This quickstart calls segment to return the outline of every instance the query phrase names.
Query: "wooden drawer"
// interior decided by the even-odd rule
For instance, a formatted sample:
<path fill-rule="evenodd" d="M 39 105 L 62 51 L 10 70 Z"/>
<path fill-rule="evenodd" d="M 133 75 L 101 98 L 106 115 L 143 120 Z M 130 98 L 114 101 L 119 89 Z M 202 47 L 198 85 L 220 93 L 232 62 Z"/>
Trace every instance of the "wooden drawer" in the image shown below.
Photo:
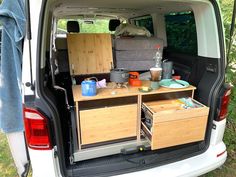
<path fill-rule="evenodd" d="M 143 122 L 142 124 L 142 128 L 149 138 L 151 142 L 151 146 L 152 150 L 157 149 L 194 142 L 204 140 L 207 121 L 208 118 L 209 108 L 194 100 L 193 101 L 198 107 L 185 109 L 179 100 L 165 100 L 163 101 L 148 102 L 142 104 L 142 109 L 145 113 L 145 116 L 151 119 L 152 124 L 149 130 Z"/>
<path fill-rule="evenodd" d="M 131 104 L 129 105 L 117 106 L 86 110 L 80 111 L 80 117 L 81 137 L 82 145 L 103 142 L 108 141 L 137 136 L 137 104 Z"/>

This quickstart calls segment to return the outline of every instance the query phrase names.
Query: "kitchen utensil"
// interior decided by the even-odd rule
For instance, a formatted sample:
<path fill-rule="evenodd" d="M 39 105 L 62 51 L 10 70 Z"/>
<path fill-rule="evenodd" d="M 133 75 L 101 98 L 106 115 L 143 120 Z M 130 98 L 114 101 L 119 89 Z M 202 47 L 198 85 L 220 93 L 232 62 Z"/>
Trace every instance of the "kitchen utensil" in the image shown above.
<path fill-rule="evenodd" d="M 159 82 L 155 81 L 151 81 L 151 84 L 150 85 L 153 90 L 155 90 L 159 88 Z"/>
<path fill-rule="evenodd" d="M 129 72 L 129 82 L 130 86 L 141 86 L 142 84 L 141 80 L 139 78 L 139 73 L 137 72 Z"/>
<path fill-rule="evenodd" d="M 82 92 L 82 96 L 95 96 L 97 92 L 96 85 L 96 81 L 92 80 L 84 80 L 83 82 L 82 80 L 81 86 Z"/>
<path fill-rule="evenodd" d="M 176 81 L 176 79 L 173 79 L 171 80 L 183 86 L 184 86 L 186 85 L 180 82 Z"/>
<path fill-rule="evenodd" d="M 163 68 L 162 73 L 162 79 L 171 79 L 172 78 L 172 74 L 173 62 L 171 61 L 164 61 L 162 64 L 162 70 Z"/>
<path fill-rule="evenodd" d="M 189 83 L 185 81 L 181 80 L 175 81 L 177 80 L 168 79 L 164 79 L 159 82 L 160 86 L 168 88 L 185 88 L 189 86 Z"/>
<path fill-rule="evenodd" d="M 151 80 L 152 81 L 159 81 L 161 77 L 162 69 L 163 68 L 157 68 L 153 67 L 155 68 L 150 68 Z"/>
<path fill-rule="evenodd" d="M 128 82 L 129 76 L 129 71 L 123 68 L 114 68 L 116 69 L 112 69 L 110 72 L 110 81 L 112 82 L 119 83 L 123 83 Z"/>

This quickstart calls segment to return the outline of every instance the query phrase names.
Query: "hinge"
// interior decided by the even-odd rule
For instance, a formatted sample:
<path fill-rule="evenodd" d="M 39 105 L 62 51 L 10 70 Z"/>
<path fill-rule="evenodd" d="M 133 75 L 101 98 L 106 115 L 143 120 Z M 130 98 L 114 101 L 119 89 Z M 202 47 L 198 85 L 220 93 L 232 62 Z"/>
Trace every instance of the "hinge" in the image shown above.
<path fill-rule="evenodd" d="M 72 154 L 69 158 L 71 166 L 72 165 L 74 164 L 74 156 Z"/>
<path fill-rule="evenodd" d="M 216 124 L 213 123 L 212 128 L 213 129 L 215 130 L 216 128 Z"/>
<path fill-rule="evenodd" d="M 54 148 L 54 158 L 57 158 L 58 156 L 57 148 L 55 146 Z"/>

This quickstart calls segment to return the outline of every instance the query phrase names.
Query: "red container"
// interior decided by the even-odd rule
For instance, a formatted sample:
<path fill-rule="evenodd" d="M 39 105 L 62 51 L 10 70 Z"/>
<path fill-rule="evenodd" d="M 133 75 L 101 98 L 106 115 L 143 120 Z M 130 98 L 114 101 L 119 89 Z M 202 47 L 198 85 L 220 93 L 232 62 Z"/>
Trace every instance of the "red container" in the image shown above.
<path fill-rule="evenodd" d="M 129 82 L 130 86 L 141 86 L 142 84 L 141 80 L 139 80 L 139 73 L 137 72 L 129 72 Z"/>

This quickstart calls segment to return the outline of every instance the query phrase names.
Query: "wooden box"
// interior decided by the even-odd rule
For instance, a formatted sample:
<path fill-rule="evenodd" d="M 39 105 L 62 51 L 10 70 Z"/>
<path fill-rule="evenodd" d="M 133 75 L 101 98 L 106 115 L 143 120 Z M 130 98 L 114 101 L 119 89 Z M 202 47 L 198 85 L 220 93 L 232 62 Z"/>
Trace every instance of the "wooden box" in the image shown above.
<path fill-rule="evenodd" d="M 128 105 L 116 106 L 85 110 L 80 110 L 80 116 L 81 144 L 83 145 L 103 142 L 110 141 L 137 136 L 137 104 L 130 104 Z"/>
<path fill-rule="evenodd" d="M 207 121 L 208 119 L 209 108 L 194 100 L 193 101 L 199 106 L 195 108 L 184 109 L 179 100 L 165 100 L 163 101 L 158 101 L 143 103 L 142 108 L 145 113 L 146 117 L 150 118 L 152 122 L 152 126 L 150 131 L 143 122 L 142 124 L 142 128 L 149 138 L 151 142 L 151 146 L 152 150 L 184 144 L 204 140 Z"/>

